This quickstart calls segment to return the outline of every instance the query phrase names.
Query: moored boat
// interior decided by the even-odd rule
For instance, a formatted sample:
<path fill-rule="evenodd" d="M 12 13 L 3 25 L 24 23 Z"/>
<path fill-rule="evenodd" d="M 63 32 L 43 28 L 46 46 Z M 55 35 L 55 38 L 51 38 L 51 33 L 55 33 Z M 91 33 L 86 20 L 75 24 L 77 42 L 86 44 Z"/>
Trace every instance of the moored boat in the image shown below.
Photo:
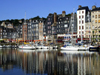
<path fill-rule="evenodd" d="M 89 51 L 92 51 L 99 52 L 99 46 L 90 46 L 89 49 Z"/>
<path fill-rule="evenodd" d="M 21 45 L 20 44 L 19 49 L 34 49 L 34 46 L 28 45 Z"/>

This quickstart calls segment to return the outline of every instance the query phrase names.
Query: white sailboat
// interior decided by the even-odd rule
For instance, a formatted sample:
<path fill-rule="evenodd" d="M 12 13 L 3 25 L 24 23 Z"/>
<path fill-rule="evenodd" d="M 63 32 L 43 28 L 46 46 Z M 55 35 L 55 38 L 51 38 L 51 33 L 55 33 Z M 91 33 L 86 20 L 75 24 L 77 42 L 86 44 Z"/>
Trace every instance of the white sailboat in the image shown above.
<path fill-rule="evenodd" d="M 24 35 L 24 44 L 19 46 L 19 49 L 26 49 L 24 50 L 30 49 L 34 49 L 35 47 L 33 45 L 29 44 L 25 44 L 25 32 Z M 25 14 L 25 25 L 26 23 L 26 12 Z M 32 34 L 32 29 L 31 32 Z M 32 43 L 32 38 L 31 41 Z M 31 35 L 31 37 L 32 37 L 32 36 Z"/>
<path fill-rule="evenodd" d="M 20 44 L 19 49 L 25 49 L 25 50 L 29 49 L 33 49 L 33 47 L 29 45 L 21 45 Z"/>
<path fill-rule="evenodd" d="M 72 43 L 67 43 L 65 46 L 61 47 L 61 50 L 70 51 L 78 51 L 79 47 L 77 46 L 73 46 L 73 42 L 73 41 L 71 41 Z M 73 27 L 74 25 L 72 27 L 72 38 L 71 39 L 73 40 Z M 74 20 L 74 11 L 73 13 L 73 22 Z M 69 30 L 68 33 L 69 35 Z M 70 26 L 69 27 L 70 29 Z"/>

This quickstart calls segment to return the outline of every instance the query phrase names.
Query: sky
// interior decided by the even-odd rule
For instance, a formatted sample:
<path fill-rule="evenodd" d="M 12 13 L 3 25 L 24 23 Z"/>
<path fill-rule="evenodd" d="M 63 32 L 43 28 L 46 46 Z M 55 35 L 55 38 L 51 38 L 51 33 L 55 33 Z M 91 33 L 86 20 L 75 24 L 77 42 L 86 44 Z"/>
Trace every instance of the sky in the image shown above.
<path fill-rule="evenodd" d="M 25 11 L 26 13 L 26 19 L 28 19 L 38 16 L 42 17 L 40 18 L 45 17 L 45 18 L 47 17 L 49 13 L 52 13 L 57 12 L 55 13 L 60 14 L 63 12 L 61 11 L 66 11 L 66 14 L 69 14 L 73 12 L 73 9 L 76 9 L 74 10 L 76 13 L 79 5 L 84 6 L 88 6 L 90 10 L 91 8 L 92 10 L 92 6 L 95 5 L 97 6 L 95 7 L 100 7 L 100 0 L 0 0 L 0 21 L 10 19 L 8 20 L 15 19 L 21 19 L 25 18 Z"/>

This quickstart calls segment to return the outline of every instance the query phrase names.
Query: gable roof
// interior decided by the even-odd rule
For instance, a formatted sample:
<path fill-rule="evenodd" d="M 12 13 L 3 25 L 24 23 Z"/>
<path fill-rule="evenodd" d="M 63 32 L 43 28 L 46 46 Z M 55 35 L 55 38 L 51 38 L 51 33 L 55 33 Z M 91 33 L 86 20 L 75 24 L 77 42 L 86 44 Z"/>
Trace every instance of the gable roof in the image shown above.
<path fill-rule="evenodd" d="M 100 9 L 100 7 L 96 8 L 91 10 L 92 11 L 99 11 Z"/>
<path fill-rule="evenodd" d="M 82 9 L 89 10 L 88 6 L 83 7 L 77 9 L 79 10 L 84 10 Z"/>

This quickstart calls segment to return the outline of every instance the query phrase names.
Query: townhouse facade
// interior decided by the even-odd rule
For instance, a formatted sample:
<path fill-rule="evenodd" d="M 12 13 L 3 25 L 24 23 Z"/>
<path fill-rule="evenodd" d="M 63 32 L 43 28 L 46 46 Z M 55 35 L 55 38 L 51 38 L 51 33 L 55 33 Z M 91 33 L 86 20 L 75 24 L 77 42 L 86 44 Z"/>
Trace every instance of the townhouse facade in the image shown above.
<path fill-rule="evenodd" d="M 22 35 L 23 41 L 27 40 L 27 35 L 28 37 L 27 32 L 28 29 L 27 28 L 27 23 L 25 21 L 22 26 Z"/>
<path fill-rule="evenodd" d="M 92 41 L 99 42 L 100 42 L 100 7 L 92 6 L 91 15 L 91 19 L 92 31 Z"/>
<path fill-rule="evenodd" d="M 85 27 L 86 29 L 86 24 L 84 23 L 86 23 L 88 19 L 87 20 L 87 15 L 89 10 L 88 6 L 82 7 L 80 4 L 79 7 L 77 11 L 77 37 L 82 39 L 81 40 L 80 42 L 84 42 L 82 41 L 83 39 L 86 35 L 85 36 L 86 31 Z"/>
<path fill-rule="evenodd" d="M 7 22 L 2 22 L 0 28 L 0 39 L 1 39 L 8 42 L 9 41 L 14 42 L 15 41 L 14 38 L 16 38 L 14 34 L 15 34 L 16 30 L 15 32 L 15 29 L 14 29 L 12 24 Z"/>
<path fill-rule="evenodd" d="M 96 41 L 100 41 L 100 7 L 92 6 L 92 10 L 89 10 L 88 6 L 86 6 L 82 7 L 80 4 L 77 10 L 77 14 L 75 13 L 68 16 L 65 11 L 62 11 L 62 14 L 52 13 L 54 14 L 49 13 L 46 20 L 41 20 L 43 19 L 37 20 L 30 20 L 26 22 L 25 20 L 23 24 L 19 24 L 18 28 L 14 30 L 13 25 L 14 24 L 6 23 L 3 22 L 0 27 L 0 38 L 2 39 L 19 38 L 23 38 L 20 40 L 26 41 L 24 40 L 29 41 L 45 41 L 42 39 L 45 39 L 46 43 L 51 42 L 58 42 L 60 40 L 69 39 L 65 37 L 68 35 L 66 34 L 70 34 L 72 38 L 72 35 L 74 39 L 77 40 L 78 37 L 79 41 L 81 41 L 81 39 L 84 40 Z M 13 36 L 16 35 L 18 36 Z M 73 34 L 72 32 L 73 30 Z"/>

